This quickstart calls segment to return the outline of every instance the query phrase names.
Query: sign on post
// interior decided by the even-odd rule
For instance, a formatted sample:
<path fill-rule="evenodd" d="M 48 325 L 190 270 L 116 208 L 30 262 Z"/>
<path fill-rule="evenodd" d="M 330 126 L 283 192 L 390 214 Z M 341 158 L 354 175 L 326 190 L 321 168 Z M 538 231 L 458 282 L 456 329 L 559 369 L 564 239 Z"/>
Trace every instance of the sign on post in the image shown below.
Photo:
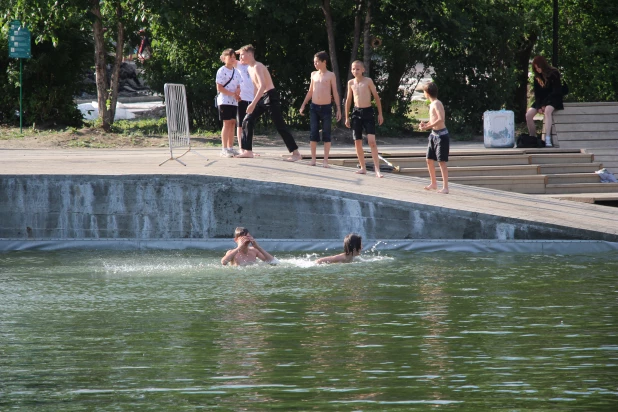
<path fill-rule="evenodd" d="M 8 35 L 9 44 L 9 58 L 31 58 L 31 33 L 27 27 L 22 27 L 20 20 L 15 20 L 10 23 L 9 36 Z"/>

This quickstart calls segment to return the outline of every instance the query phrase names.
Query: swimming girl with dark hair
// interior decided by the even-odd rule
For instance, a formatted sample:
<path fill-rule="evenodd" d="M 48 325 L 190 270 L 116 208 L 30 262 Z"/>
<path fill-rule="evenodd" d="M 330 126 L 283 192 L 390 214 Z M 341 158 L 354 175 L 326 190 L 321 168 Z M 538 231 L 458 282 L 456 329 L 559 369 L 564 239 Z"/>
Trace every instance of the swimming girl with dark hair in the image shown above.
<path fill-rule="evenodd" d="M 563 102 L 563 92 L 560 73 L 557 69 L 551 66 L 543 56 L 536 56 L 532 62 L 532 66 L 534 74 L 534 94 L 535 100 L 532 106 L 526 113 L 526 120 L 528 127 L 530 136 L 536 136 L 536 127 L 534 123 L 534 116 L 538 113 L 544 114 L 545 118 L 545 141 L 547 146 L 551 146 L 551 138 L 552 116 L 554 110 L 560 110 L 564 109 Z"/>
<path fill-rule="evenodd" d="M 344 240 L 344 253 L 332 256 L 321 258 L 316 261 L 317 264 L 332 263 L 351 263 L 354 257 L 360 255 L 362 248 L 362 238 L 360 235 L 351 233 L 346 236 Z"/>

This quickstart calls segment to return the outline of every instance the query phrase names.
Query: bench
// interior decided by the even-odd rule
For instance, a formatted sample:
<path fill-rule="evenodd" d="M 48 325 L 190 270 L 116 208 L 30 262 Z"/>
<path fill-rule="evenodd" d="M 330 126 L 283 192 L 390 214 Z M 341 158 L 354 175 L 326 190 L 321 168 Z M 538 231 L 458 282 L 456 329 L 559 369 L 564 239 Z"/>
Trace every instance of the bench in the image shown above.
<path fill-rule="evenodd" d="M 594 158 L 615 174 L 618 172 L 618 102 L 595 102 L 591 103 L 564 103 L 564 110 L 555 111 L 553 116 L 552 135 L 552 143 L 556 146 L 567 149 L 581 149 L 586 153 L 594 154 Z"/>

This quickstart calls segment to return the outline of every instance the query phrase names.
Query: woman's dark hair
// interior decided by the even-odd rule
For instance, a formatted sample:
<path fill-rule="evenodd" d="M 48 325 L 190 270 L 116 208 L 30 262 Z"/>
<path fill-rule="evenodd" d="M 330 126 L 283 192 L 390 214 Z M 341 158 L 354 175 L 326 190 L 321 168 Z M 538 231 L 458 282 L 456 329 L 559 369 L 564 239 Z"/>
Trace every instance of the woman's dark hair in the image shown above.
<path fill-rule="evenodd" d="M 549 64 L 545 57 L 539 55 L 534 58 L 532 62 L 532 66 L 535 78 L 541 86 L 545 86 L 547 82 L 549 77 L 554 74 L 559 74 L 558 70 Z M 535 66 L 541 69 L 541 73 L 538 73 L 535 68 Z"/>
<path fill-rule="evenodd" d="M 362 237 L 357 234 L 351 233 L 346 236 L 344 240 L 344 251 L 346 255 L 353 254 L 355 251 L 360 253 L 362 246 Z"/>
<path fill-rule="evenodd" d="M 249 233 L 248 229 L 247 229 L 243 227 L 237 227 L 235 230 L 234 235 L 234 239 L 236 239 L 241 236 L 245 236 Z"/>

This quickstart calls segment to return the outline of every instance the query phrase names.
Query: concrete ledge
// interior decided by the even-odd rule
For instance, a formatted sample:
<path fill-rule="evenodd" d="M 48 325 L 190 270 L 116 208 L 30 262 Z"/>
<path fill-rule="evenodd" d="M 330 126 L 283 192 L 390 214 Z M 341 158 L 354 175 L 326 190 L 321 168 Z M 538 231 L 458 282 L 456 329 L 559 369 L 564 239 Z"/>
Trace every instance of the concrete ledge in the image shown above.
<path fill-rule="evenodd" d="M 490 239 L 484 240 L 418 240 L 392 239 L 390 240 L 367 240 L 363 242 L 363 251 L 407 251 L 429 253 L 444 251 L 466 253 L 513 253 L 574 255 L 618 252 L 618 242 L 592 241 L 536 241 L 528 240 L 498 241 Z M 0 251 L 45 251 L 78 250 L 189 250 L 224 251 L 234 247 L 234 243 L 229 239 L 204 239 L 198 240 L 176 239 L 161 240 L 157 239 L 71 239 L 28 240 L 14 239 L 0 239 Z M 315 252 L 332 251 L 337 252 L 342 250 L 342 239 L 307 239 L 303 240 L 281 239 L 260 239 L 260 243 L 266 250 L 274 252 Z"/>

